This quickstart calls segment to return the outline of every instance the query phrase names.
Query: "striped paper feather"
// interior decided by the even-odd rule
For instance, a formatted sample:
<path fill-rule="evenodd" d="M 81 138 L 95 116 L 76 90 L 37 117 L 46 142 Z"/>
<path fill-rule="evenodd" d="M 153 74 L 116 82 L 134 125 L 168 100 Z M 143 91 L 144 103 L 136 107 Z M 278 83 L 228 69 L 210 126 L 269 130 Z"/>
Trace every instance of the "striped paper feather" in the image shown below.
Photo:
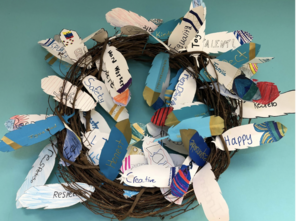
<path fill-rule="evenodd" d="M 182 165 L 177 174 L 173 178 L 173 180 L 171 184 L 171 191 L 172 195 L 178 197 L 182 197 L 187 191 L 188 190 L 191 178 L 189 170 L 189 166 Z"/>
<path fill-rule="evenodd" d="M 278 88 L 274 83 L 270 82 L 259 82 L 255 85 L 259 88 L 261 96 L 261 99 L 257 100 L 254 100 L 254 102 L 261 104 L 268 104 L 272 102 L 277 98 L 280 96 Z"/>
<path fill-rule="evenodd" d="M 151 122 L 156 125 L 159 126 L 164 126 L 168 115 L 173 111 L 173 107 L 164 107 L 162 108 L 161 108 L 155 112 L 151 119 Z"/>
<path fill-rule="evenodd" d="M 184 70 L 184 68 L 180 68 L 182 69 L 179 69 L 175 77 L 171 79 L 169 85 L 166 90 L 165 93 L 164 97 L 165 99 L 165 103 L 166 107 L 169 107 L 171 103 L 172 94 L 174 93 L 175 87 L 178 82 L 179 79 Z"/>
<path fill-rule="evenodd" d="M 238 69 L 240 70 L 244 73 L 242 74 L 245 74 L 246 77 L 250 79 L 251 77 L 252 79 L 253 75 L 257 73 L 258 69 L 258 65 L 255 63 L 246 63 L 248 64 L 244 64 L 241 68 Z"/>

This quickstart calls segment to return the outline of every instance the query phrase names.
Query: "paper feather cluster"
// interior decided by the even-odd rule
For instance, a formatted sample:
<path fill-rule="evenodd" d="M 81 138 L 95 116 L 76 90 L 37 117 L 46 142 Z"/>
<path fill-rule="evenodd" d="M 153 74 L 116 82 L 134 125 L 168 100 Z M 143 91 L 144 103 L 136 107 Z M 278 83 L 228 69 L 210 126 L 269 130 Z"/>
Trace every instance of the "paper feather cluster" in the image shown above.
<path fill-rule="evenodd" d="M 122 220 L 132 213 L 138 203 L 146 205 L 141 212 L 137 207 L 137 217 L 157 201 L 142 200 L 143 197 L 150 197 L 159 188 L 157 199 L 175 208 L 183 203 L 187 196 L 195 196 L 209 221 L 226 221 L 230 219 L 228 206 L 223 196 L 217 180 L 220 174 L 215 173 L 216 161 L 230 152 L 255 147 L 274 142 L 278 142 L 287 134 L 287 129 L 282 123 L 265 119 L 260 123 L 252 123 L 240 125 L 230 122 L 229 118 L 238 116 L 250 119 L 272 117 L 295 113 L 295 89 L 280 93 L 275 83 L 265 81 L 259 82 L 253 78 L 254 73 L 259 75 L 258 67 L 272 60 L 272 57 L 258 57 L 261 45 L 253 42 L 253 36 L 245 30 L 226 31 L 206 34 L 206 3 L 202 0 L 193 0 L 187 13 L 168 21 L 160 19 L 147 19 L 133 12 L 120 8 L 113 9 L 105 15 L 107 22 L 121 30 L 120 35 L 109 38 L 106 29 L 101 29 L 82 39 L 75 30 L 65 29 L 53 37 L 37 43 L 49 52 L 44 58 L 58 76 L 52 75 L 41 79 L 41 88 L 63 108 L 56 108 L 54 115 L 42 114 L 16 115 L 4 122 L 8 131 L 0 141 L 0 151 L 9 152 L 47 140 L 56 134 L 59 140 L 51 142 L 43 148 L 16 194 L 16 207 L 31 209 L 43 208 L 47 209 L 64 208 L 93 199 L 92 203 L 99 202 L 113 213 L 121 202 L 129 202 L 128 207 L 122 205 L 122 210 L 129 210 L 127 215 L 115 215 Z M 142 87 L 143 100 L 136 103 L 147 105 L 155 110 L 150 122 L 130 122 L 129 106 L 132 95 L 133 83 L 126 58 L 129 48 L 123 48 L 111 41 L 119 36 L 123 38 L 136 37 L 146 42 L 145 47 L 142 41 L 141 51 L 148 47 L 159 50 L 153 57 L 150 70 L 146 74 L 146 82 Z M 55 184 L 46 184 L 56 164 L 64 170 L 83 169 L 79 176 L 83 181 L 70 182 L 66 180 Z M 100 58 L 95 58 L 94 53 L 90 54 L 85 43 L 91 39 L 99 45 Z M 174 59 L 183 53 L 195 63 L 190 65 L 179 65 Z M 106 111 L 115 122 L 115 126 L 111 128 L 96 108 Z M 219 97 L 217 102 L 209 102 L 209 96 Z M 228 112 L 221 112 L 225 106 L 230 107 Z M 125 184 L 120 186 L 116 180 Z M 111 198 L 117 193 L 115 200 Z M 111 205 L 115 201 L 117 206 Z M 110 198 L 107 204 L 103 203 Z M 150 193 L 142 195 L 146 191 Z"/>

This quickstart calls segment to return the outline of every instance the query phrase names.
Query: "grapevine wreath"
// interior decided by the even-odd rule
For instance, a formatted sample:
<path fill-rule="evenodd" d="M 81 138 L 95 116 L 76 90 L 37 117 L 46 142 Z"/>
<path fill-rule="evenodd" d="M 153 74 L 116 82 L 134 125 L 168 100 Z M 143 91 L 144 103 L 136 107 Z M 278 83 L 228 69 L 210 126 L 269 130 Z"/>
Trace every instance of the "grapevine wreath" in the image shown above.
<path fill-rule="evenodd" d="M 49 53 L 45 56 L 45 60 L 59 76 L 49 76 L 41 80 L 41 88 L 56 100 L 52 115 L 17 115 L 10 118 L 5 124 L 9 132 L 1 139 L 0 150 L 4 152 L 13 151 L 42 141 L 51 137 L 51 143 L 43 149 L 17 194 L 17 208 L 63 208 L 81 202 L 93 212 L 106 217 L 122 220 L 128 217 L 143 218 L 149 216 L 174 217 L 194 208 L 201 204 L 208 220 L 229 220 L 229 211 L 217 182 L 221 174 L 228 168 L 231 158 L 238 150 L 278 141 L 285 135 L 287 128 L 279 122 L 267 121 L 257 124 L 251 124 L 251 119 L 255 116 L 281 116 L 281 107 L 285 106 L 285 113 L 295 113 L 294 105 L 282 102 L 286 100 L 295 100 L 295 91 L 280 94 L 275 84 L 268 82 L 259 82 L 250 79 L 258 70 L 257 63 L 265 63 L 273 59 L 269 57 L 256 57 L 261 46 L 252 42 L 253 37 L 247 31 L 222 32 L 205 35 L 206 15 L 206 7 L 202 1 L 193 0 L 190 9 L 182 18 L 165 22 L 160 19 L 148 20 L 134 13 L 118 8 L 114 9 L 106 14 L 107 21 L 112 25 L 120 28 L 120 33 L 110 37 L 103 28 L 82 40 L 75 31 L 65 29 L 53 37 L 39 42 Z M 152 63 L 145 83 L 143 87 L 143 100 L 156 111 L 148 124 L 130 122 L 126 107 L 132 96 L 129 89 L 132 85 L 132 77 L 129 72 L 127 63 L 129 59 Z M 56 161 L 56 155 L 60 158 L 58 167 L 61 184 L 51 184 L 45 185 Z M 111 130 L 104 118 L 94 108 L 104 108 L 117 123 Z M 88 50 L 84 43 L 91 39 L 97 43 Z M 248 125 L 241 125 L 243 118 L 250 118 Z M 258 105 L 269 107 L 274 109 L 257 110 Z M 178 72 L 174 75 L 170 70 Z"/>

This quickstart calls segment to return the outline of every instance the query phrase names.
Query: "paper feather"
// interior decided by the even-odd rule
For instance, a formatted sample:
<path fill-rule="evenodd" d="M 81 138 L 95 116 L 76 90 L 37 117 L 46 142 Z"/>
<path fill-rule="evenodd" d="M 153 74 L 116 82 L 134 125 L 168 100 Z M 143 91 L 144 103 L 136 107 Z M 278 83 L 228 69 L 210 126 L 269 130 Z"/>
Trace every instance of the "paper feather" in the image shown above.
<path fill-rule="evenodd" d="M 280 95 L 279 92 L 278 88 L 274 83 L 270 82 L 257 82 L 256 85 L 259 88 L 261 96 L 261 99 L 257 100 L 254 100 L 254 102 L 265 105 L 270 103 L 274 101 Z"/>
<path fill-rule="evenodd" d="M 108 124 L 101 114 L 95 110 L 93 108 L 90 113 L 91 116 L 90 121 L 90 129 L 92 130 L 96 129 L 100 129 L 101 132 L 106 133 L 110 133 L 111 130 Z M 79 111 L 80 119 L 83 124 L 85 127 L 86 129 L 86 121 L 85 117 L 86 113 L 81 111 Z"/>
<path fill-rule="evenodd" d="M 166 107 L 169 107 L 171 103 L 172 94 L 174 93 L 176 84 L 177 84 L 180 77 L 184 70 L 184 68 L 180 68 L 182 69 L 179 69 L 175 77 L 171 79 L 169 85 L 166 90 L 165 92 L 165 96 L 164 96 L 166 104 Z"/>
<path fill-rule="evenodd" d="M 42 120 L 38 121 L 33 124 L 26 125 L 16 130 L 6 133 L 4 137 L 1 139 L 0 146 L 0 151 L 4 152 L 8 152 L 16 150 L 24 146 L 29 146 L 40 142 L 49 138 L 56 133 L 64 129 L 65 127 L 61 120 L 60 120 L 58 116 L 51 116 L 53 117 L 48 117 L 46 120 Z M 63 117 L 67 123 L 68 116 Z"/>
<path fill-rule="evenodd" d="M 161 108 L 155 112 L 151 119 L 151 122 L 156 125 L 159 126 L 164 126 L 168 115 L 173 111 L 173 107 L 164 107 L 162 108 Z"/>
<path fill-rule="evenodd" d="M 227 204 L 221 193 L 221 190 L 216 179 L 211 167 L 210 163 L 208 163 L 193 177 L 193 186 L 196 197 L 198 201 L 202 206 L 206 216 L 209 221 L 229 221 L 229 209 Z"/>
<path fill-rule="evenodd" d="M 66 186 L 70 186 L 74 189 L 81 189 L 87 191 L 86 197 L 90 197 L 91 193 L 95 191 L 94 187 L 84 183 L 78 183 L 66 184 L 68 183 L 58 184 L 52 184 L 41 186 L 31 187 L 26 193 L 21 196 L 19 200 L 22 205 L 28 209 L 40 209 L 38 208 L 50 209 L 65 208 L 88 200 L 84 198 L 64 189 L 62 185 Z"/>
<path fill-rule="evenodd" d="M 45 56 L 45 60 L 55 72 L 55 73 L 64 78 L 65 78 L 69 70 L 72 65 L 66 62 L 61 60 L 49 53 Z M 77 75 L 78 77 L 81 73 L 81 72 L 80 69 Z"/>
<path fill-rule="evenodd" d="M 245 149 L 249 147 L 256 147 L 268 143 L 276 142 L 284 137 L 287 130 L 285 126 L 279 122 L 267 121 L 260 124 L 249 124 L 235 127 L 228 130 L 222 134 L 222 136 L 226 144 L 229 151 L 233 151 L 239 149 Z M 211 142 L 215 143 L 216 147 L 220 149 L 220 150 L 224 150 L 224 147 L 220 137 L 216 137 L 216 140 Z"/>
<path fill-rule="evenodd" d="M 100 168 L 100 172 L 107 178 L 111 180 L 114 180 L 117 176 L 119 172 L 119 170 L 122 165 L 122 161 L 124 158 L 127 152 L 127 148 L 129 143 L 130 143 L 131 137 L 131 132 L 130 123 L 128 119 L 122 121 L 117 123 L 111 130 L 110 136 L 108 141 L 106 141 L 102 150 L 99 160 Z"/>
<path fill-rule="evenodd" d="M 152 106 L 158 99 L 162 91 L 162 87 L 166 80 L 169 69 L 169 54 L 160 52 L 158 55 L 156 55 L 152 63 L 152 66 L 149 71 L 149 75 L 147 77 L 146 81 L 146 85 L 143 92 L 143 96 L 149 106 Z"/>
<path fill-rule="evenodd" d="M 243 109 L 242 118 L 247 118 L 270 117 L 281 116 L 295 113 L 295 90 L 291 91 L 288 91 L 283 93 L 279 95 L 279 97 L 269 104 L 264 105 L 256 103 L 250 102 L 244 102 L 243 105 Z M 239 107 L 236 111 L 237 114 L 239 114 Z"/>
<path fill-rule="evenodd" d="M 195 35 L 198 29 L 202 26 L 205 19 L 204 8 L 201 6 L 194 8 L 185 14 L 184 18 L 182 20 L 181 24 L 178 24 L 171 34 L 168 40 L 168 45 L 172 50 L 177 51 L 184 50 L 190 42 Z"/>
<path fill-rule="evenodd" d="M 165 102 L 165 94 L 166 90 L 169 85 L 170 79 L 170 70 L 169 68 L 164 84 L 163 82 L 161 92 L 157 100 L 152 106 L 154 109 L 154 110 L 158 110 L 160 108 L 164 106 Z"/>
<path fill-rule="evenodd" d="M 34 163 L 31 169 L 26 177 L 24 182 L 20 188 L 17 193 L 16 199 L 17 203 L 16 201 L 17 208 L 21 208 L 22 206 L 18 200 L 25 192 L 25 191 L 34 186 L 41 186 L 45 184 L 47 180 L 50 175 L 55 164 L 56 155 L 58 151 L 56 147 L 55 148 L 56 142 L 57 141 L 53 141 L 54 145 L 50 144 L 46 145 L 40 153 L 37 160 Z"/>
<path fill-rule="evenodd" d="M 165 121 L 165 125 L 167 126 L 171 126 L 176 125 L 182 121 L 183 120 L 194 117 L 206 117 L 210 116 L 209 107 L 206 105 L 200 102 L 194 102 L 192 103 L 187 103 L 175 105 L 173 111 L 168 114 L 166 119 Z"/>
<path fill-rule="evenodd" d="M 7 121 L 4 124 L 9 131 L 17 130 L 18 129 L 23 126 L 31 124 L 33 124 L 37 121 L 44 120 L 47 118 L 53 116 L 51 115 L 47 115 L 43 114 L 39 115 L 35 114 L 30 114 L 32 115 L 16 115 L 12 117 Z"/>
<path fill-rule="evenodd" d="M 192 0 L 190 6 L 190 10 L 194 8 L 199 6 L 206 7 L 204 2 L 202 1 L 204 0 Z"/>
<path fill-rule="evenodd" d="M 125 157 L 123 161 L 122 160 L 122 165 L 120 169 L 123 174 L 125 172 L 123 171 L 129 170 L 127 169 L 133 170 L 133 169 L 143 165 L 148 165 L 148 163 L 146 157 L 142 155 L 130 155 L 126 157 Z"/>
<path fill-rule="evenodd" d="M 256 57 L 254 58 L 247 63 L 256 63 L 256 64 L 269 62 L 270 61 L 274 59 L 274 57 Z"/>
<path fill-rule="evenodd" d="M 130 11 L 126 11 L 125 9 L 120 8 L 116 8 L 114 9 L 113 9 L 106 14 L 106 19 L 108 23 L 115 27 L 122 27 L 128 25 L 136 26 L 142 28 L 142 29 L 151 33 L 155 30 L 158 26 L 153 23 L 154 22 L 149 21 L 145 18 L 135 13 Z"/>
<path fill-rule="evenodd" d="M 114 120 L 118 122 L 129 118 L 129 115 L 126 108 L 122 106 L 115 104 L 104 83 L 93 76 L 88 76 L 83 79 L 83 82 L 82 82 L 84 86 L 95 99 L 103 108 L 106 112 L 110 114 L 110 115 Z"/>
<path fill-rule="evenodd" d="M 244 73 L 247 78 L 252 78 L 254 74 L 256 74 L 258 70 L 258 65 L 255 63 L 246 63 L 248 64 L 244 64 L 241 68 L 238 69 L 240 70 Z"/>
<path fill-rule="evenodd" d="M 61 94 L 62 95 L 63 103 L 69 107 L 71 108 L 73 107 L 74 99 L 75 96 L 77 91 L 77 86 L 73 85 L 69 82 L 65 80 L 66 83 L 64 85 L 64 80 L 56 76 L 48 76 L 50 77 L 43 78 L 41 81 L 41 86 L 44 92 L 52 96 L 53 96 L 56 101 L 60 102 L 61 98 Z M 88 111 L 95 108 L 96 104 L 93 99 L 92 97 L 91 97 L 86 93 L 80 90 L 76 98 L 74 108 L 77 109 L 84 111 Z M 60 93 L 63 91 L 63 94 Z"/>

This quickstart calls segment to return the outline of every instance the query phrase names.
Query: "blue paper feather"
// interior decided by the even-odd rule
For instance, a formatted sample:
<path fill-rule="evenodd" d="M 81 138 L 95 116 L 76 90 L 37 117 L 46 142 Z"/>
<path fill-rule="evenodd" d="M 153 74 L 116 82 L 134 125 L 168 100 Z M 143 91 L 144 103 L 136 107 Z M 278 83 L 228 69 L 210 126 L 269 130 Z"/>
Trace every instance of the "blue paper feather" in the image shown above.
<path fill-rule="evenodd" d="M 175 87 L 177 84 L 180 77 L 184 70 L 184 68 L 180 68 L 182 69 L 179 69 L 175 77 L 171 79 L 171 80 L 167 89 L 165 93 L 165 97 L 166 107 L 169 107 L 171 103 L 172 94 L 174 93 Z"/>
<path fill-rule="evenodd" d="M 205 8 L 206 6 L 204 2 L 202 1 L 204 0 L 192 0 L 192 7 L 194 8 L 200 6 L 201 6 Z"/>

